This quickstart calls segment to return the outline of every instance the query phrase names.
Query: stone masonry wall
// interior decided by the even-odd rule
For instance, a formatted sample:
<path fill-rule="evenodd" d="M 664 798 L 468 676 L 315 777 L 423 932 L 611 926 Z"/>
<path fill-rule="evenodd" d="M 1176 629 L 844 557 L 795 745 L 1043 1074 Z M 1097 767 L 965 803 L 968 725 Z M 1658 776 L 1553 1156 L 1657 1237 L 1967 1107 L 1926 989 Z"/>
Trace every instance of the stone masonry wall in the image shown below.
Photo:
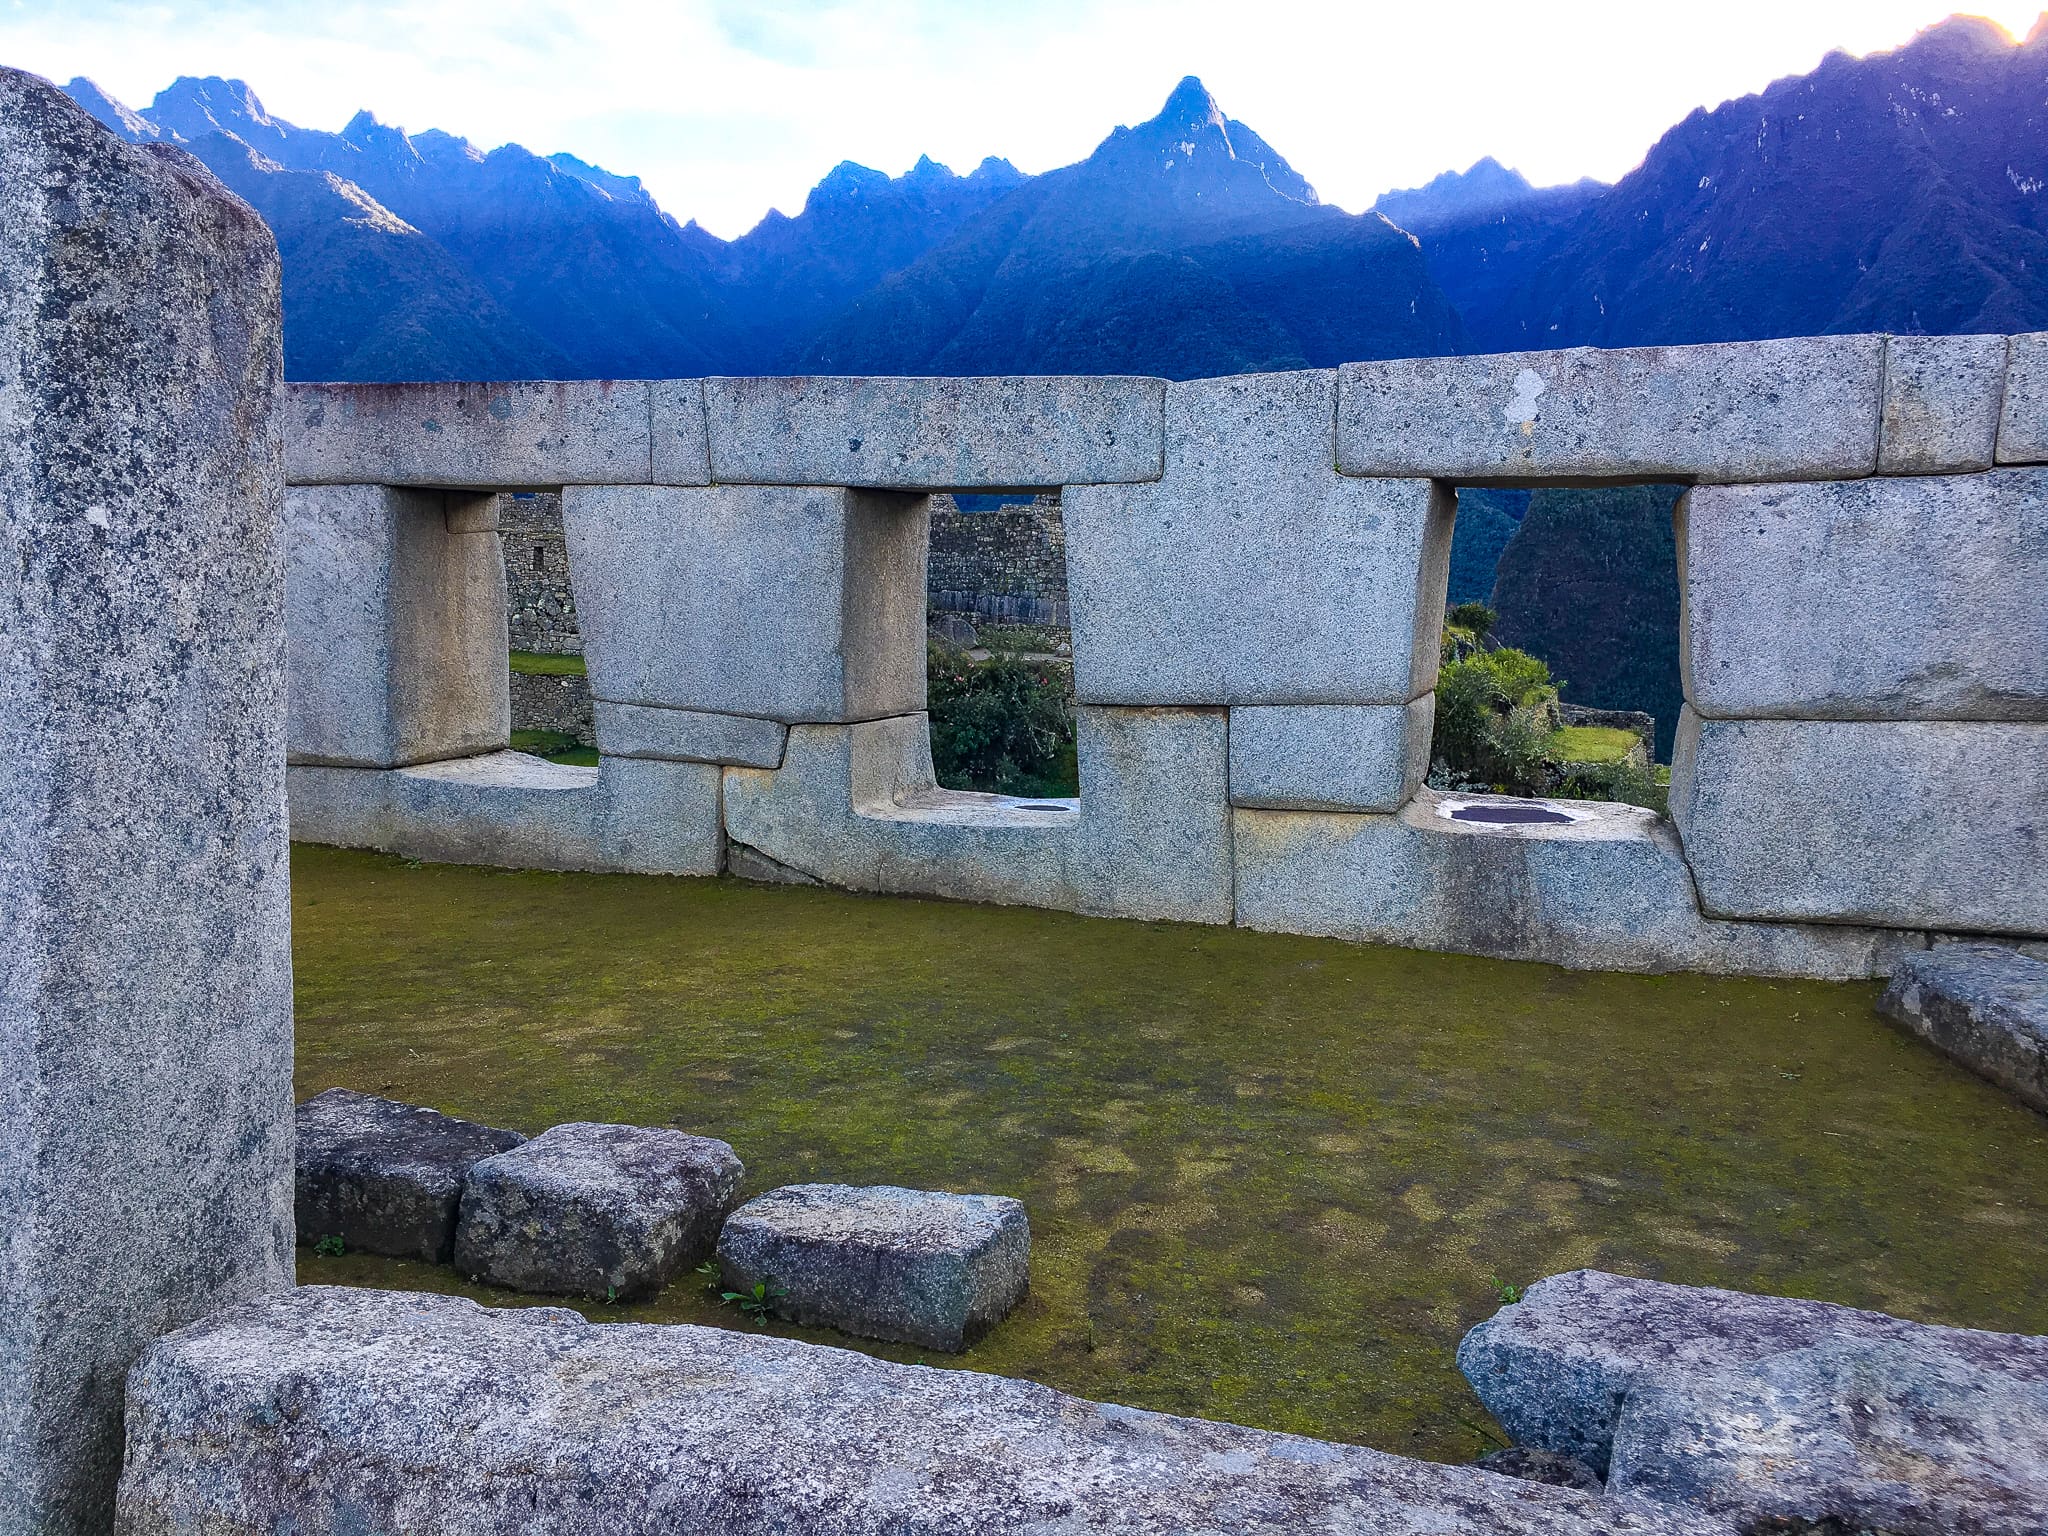
<path fill-rule="evenodd" d="M 973 620 L 1028 624 L 1064 629 L 1069 627 L 1065 532 L 1059 494 L 1042 492 L 1028 505 L 973 512 L 959 510 L 953 495 L 939 494 L 932 498 L 930 555 L 927 570 L 927 603 L 936 612 L 961 614 Z"/>
<path fill-rule="evenodd" d="M 512 649 L 547 654 L 582 654 L 562 524 L 561 497 L 558 492 L 511 493 L 500 498 L 499 525 L 505 557 L 510 645 Z"/>

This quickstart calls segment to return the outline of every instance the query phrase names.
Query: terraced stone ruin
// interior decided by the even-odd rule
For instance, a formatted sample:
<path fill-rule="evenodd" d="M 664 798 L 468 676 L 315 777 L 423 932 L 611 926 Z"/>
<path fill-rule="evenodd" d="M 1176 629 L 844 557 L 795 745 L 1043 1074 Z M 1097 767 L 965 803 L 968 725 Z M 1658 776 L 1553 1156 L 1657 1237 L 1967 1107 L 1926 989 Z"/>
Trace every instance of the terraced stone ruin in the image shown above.
<path fill-rule="evenodd" d="M 1245 378 L 742 379 L 284 387 L 278 269 L 268 230 L 184 153 L 123 144 L 41 79 L 0 72 L 7 582 L 0 694 L 4 1082 L 0 1528 L 70 1533 L 671 1532 L 1229 1531 L 2038 1533 L 2048 1521 L 2048 1342 L 1582 1269 L 1545 1278 L 1467 1336 L 1458 1364 L 1539 1479 L 1081 1399 L 1032 1382 L 701 1326 L 593 1325 L 568 1308 L 497 1309 L 415 1292 L 295 1285 L 289 835 L 427 860 L 542 869 L 778 880 L 1634 971 L 1863 979 L 1905 972 L 1892 1004 L 1915 1029 L 2023 1095 L 2037 1090 L 2048 858 L 2048 337 L 1826 337 L 1723 346 L 1415 360 Z M 1422 786 L 1457 486 L 1677 481 L 1686 693 L 1668 821 L 1634 807 L 1435 793 Z M 308 1105 L 307 1187 L 406 1252 L 516 1271 L 537 1290 L 653 1285 L 711 1246 L 743 1176 L 723 1141 L 567 1119 L 531 1140 L 356 1097 Z M 1079 801 L 1027 801 L 937 788 L 923 709 L 928 497 L 1058 488 L 1064 510 L 1082 774 Z M 803 1266 L 821 1318 L 950 1351 L 1017 1300 L 1030 1230 L 1017 1203 L 807 1184 L 742 1207 L 716 1249 L 734 1274 Z M 584 770 L 510 752 L 498 491 L 560 489 L 602 759 Z M 820 1247 L 847 1222 L 905 1221 L 930 1239 L 894 1281 L 928 1306 L 844 1308 L 847 1255 Z M 368 1215 L 332 1145 L 349 1127 L 420 1154 Z M 1997 950 L 1986 972 L 1929 963 L 1962 938 Z M 662 1193 L 684 1155 L 702 1188 Z"/>

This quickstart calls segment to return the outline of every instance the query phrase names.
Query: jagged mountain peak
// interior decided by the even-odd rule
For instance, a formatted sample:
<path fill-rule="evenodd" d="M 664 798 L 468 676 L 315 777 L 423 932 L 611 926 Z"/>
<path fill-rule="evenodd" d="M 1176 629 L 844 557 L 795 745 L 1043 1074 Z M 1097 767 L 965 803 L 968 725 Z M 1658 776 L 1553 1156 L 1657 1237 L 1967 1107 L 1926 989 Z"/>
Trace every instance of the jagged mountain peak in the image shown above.
<path fill-rule="evenodd" d="M 1485 156 L 1465 171 L 1445 170 L 1419 188 L 1389 190 L 1374 202 L 1373 209 L 1401 227 L 1411 229 L 1455 219 L 1477 217 L 1528 201 L 1537 191 L 1520 171 L 1503 166 L 1495 157 Z"/>
<path fill-rule="evenodd" d="M 97 120 L 124 138 L 137 142 L 158 140 L 163 137 L 162 130 L 140 113 L 114 98 L 89 78 L 75 76 L 64 88 L 65 93 L 85 109 Z"/>
<path fill-rule="evenodd" d="M 984 158 L 966 178 L 970 182 L 998 185 L 1019 185 L 1028 178 L 1007 159 L 991 155 Z"/>
<path fill-rule="evenodd" d="M 246 81 L 216 77 L 181 76 L 157 95 L 144 115 L 166 133 L 193 140 L 215 131 L 226 132 L 253 144 L 279 140 L 292 131 L 292 125 L 271 116 Z"/>

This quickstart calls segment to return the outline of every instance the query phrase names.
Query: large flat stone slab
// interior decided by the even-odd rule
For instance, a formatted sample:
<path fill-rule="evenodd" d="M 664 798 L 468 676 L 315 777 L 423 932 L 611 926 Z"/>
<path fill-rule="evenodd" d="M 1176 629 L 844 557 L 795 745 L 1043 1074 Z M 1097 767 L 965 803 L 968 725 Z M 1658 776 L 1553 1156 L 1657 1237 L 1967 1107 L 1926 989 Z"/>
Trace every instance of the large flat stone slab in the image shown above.
<path fill-rule="evenodd" d="M 389 768 L 504 750 L 511 731 L 506 580 L 494 498 L 361 484 L 294 488 L 287 495 L 288 749 L 292 763 Z"/>
<path fill-rule="evenodd" d="M 1701 720 L 1689 707 L 1682 712 L 1674 752 L 1670 804 L 1705 911 L 1721 917 L 1882 925 L 1975 933 L 2048 935 L 2048 723 Z"/>
<path fill-rule="evenodd" d="M 1926 1498 L 1954 1482 L 1942 1460 L 1890 1455 L 1916 1439 L 1923 1454 L 1941 1435 L 1900 1425 L 1915 1398 L 1958 1406 L 1957 1382 L 1973 1383 L 1981 1414 L 1986 1394 L 2037 1405 L 2048 1382 L 2048 1339 L 1928 1326 L 1889 1316 L 1816 1302 L 1674 1285 L 1585 1270 L 1548 1278 L 1467 1334 L 1458 1351 L 1458 1365 L 1495 1419 L 1519 1442 L 1580 1458 L 1611 1477 L 1610 1492 L 1652 1491 L 1660 1497 L 1699 1498 L 1721 1509 L 1769 1515 L 1770 1457 L 1776 1454 L 1786 1493 L 1819 1482 L 1823 1497 L 1807 1507 L 1814 1518 L 1857 1514 L 1856 1487 L 1887 1462 Z M 2038 1481 L 2044 1461 L 2038 1443 L 2021 1439 L 1983 1448 L 2010 1473 Z M 1884 1528 L 1935 1534 L 1978 1526 L 1879 1522 Z M 1871 1410 L 1850 1426 L 1859 1399 Z M 1882 1391 L 1860 1391 L 1858 1376 Z"/>
<path fill-rule="evenodd" d="M 430 861 L 507 867 L 714 876 L 723 864 L 723 842 L 719 806 L 721 769 L 713 764 L 605 757 L 597 768 L 562 765 L 510 751 L 395 770 L 293 766 L 288 775 L 292 836 L 299 841 L 372 849 Z"/>
<path fill-rule="evenodd" d="M 840 727 L 792 726 L 782 768 L 774 772 L 727 768 L 724 787 L 726 827 L 733 842 L 813 880 L 844 887 L 1151 919 L 1229 923 L 1231 882 L 1226 719 L 1222 711 L 1110 709 L 1082 705 L 1077 712 L 1077 745 L 1082 794 L 1078 801 L 1033 800 L 940 789 L 933 773 L 927 722 L 921 714 Z"/>
<path fill-rule="evenodd" d="M 788 728 L 777 720 L 663 707 L 615 703 L 601 698 L 593 701 L 595 726 L 600 747 L 607 755 L 771 768 L 780 766 Z"/>
<path fill-rule="evenodd" d="M 783 1293 L 775 1305 L 779 1315 L 861 1336 L 958 1352 L 984 1334 L 1016 1305 L 1027 1288 L 1031 1237 L 1023 1203 L 1010 1197 L 913 1190 L 896 1187 L 807 1184 L 774 1189 L 736 1209 L 719 1234 L 717 1254 L 726 1287 L 745 1293 L 770 1281 Z"/>
<path fill-rule="evenodd" d="M 605 1298 L 631 1298 L 651 1294 L 708 1257 L 745 1172 L 740 1160 L 726 1142 L 671 1129 L 575 1122 L 556 1126 L 468 1169 L 454 1240 L 454 1263 L 462 1273 L 482 1283 L 526 1291 Z"/>
<path fill-rule="evenodd" d="M 299 1104 L 296 1116 L 295 1216 L 301 1245 L 338 1237 L 348 1250 L 446 1263 L 451 1258 L 460 1196 L 467 1173 L 477 1162 L 524 1142 L 520 1134 L 348 1089 L 335 1087 Z"/>
<path fill-rule="evenodd" d="M 924 706 L 925 565 L 930 500 L 885 492 L 721 485 L 702 489 L 614 486 L 571 489 L 563 497 L 564 523 L 592 694 L 613 703 L 658 706 L 784 722 L 841 722 L 916 711 Z"/>
<path fill-rule="evenodd" d="M 1700 912 L 1683 852 L 1669 826 L 1645 809 L 1610 803 L 1516 800 L 1510 797 L 1442 794 L 1424 788 L 1395 815 L 1237 809 L 1233 817 L 1236 921 L 1244 927 L 1544 962 L 1573 968 L 1848 978 L 1884 974 L 1891 954 L 1919 938 L 1875 930 L 1711 921 Z M 1459 820 L 1457 814 L 1525 813 L 1533 807 L 1572 817 L 1569 823 L 1497 825 Z"/>
<path fill-rule="evenodd" d="M 734 484 L 849 486 L 904 490 L 1001 489 L 1157 479 L 1161 471 L 1161 404 L 1167 385 L 1149 377 L 867 378 L 821 377 L 718 378 L 704 381 L 713 479 Z"/>
<path fill-rule="evenodd" d="M 1682 662 L 1686 698 L 1707 718 L 2048 720 L 2048 646 L 2018 640 L 2048 633 L 2048 469 L 1996 473 L 1694 489 L 1681 499 L 1676 513 L 1683 603 Z"/>
<path fill-rule="evenodd" d="M 1995 945 L 1951 944 L 1900 959 L 1877 1009 L 1946 1055 L 2002 1087 L 2033 1108 L 2048 1113 L 2048 962 Z"/>
<path fill-rule="evenodd" d="M 1887 337 L 1878 473 L 1885 475 L 1951 474 L 1989 469 L 1993 463 L 2005 387 L 2008 341 L 2004 335 L 1910 336 Z"/>
<path fill-rule="evenodd" d="M 1241 706 L 1230 710 L 1230 799 L 1233 806 L 1272 809 L 1389 812 L 1398 810 L 1421 786 L 1428 771 L 1434 716 L 1433 693 L 1404 705 L 1309 705 Z"/>
<path fill-rule="evenodd" d="M 571 484 L 648 482 L 651 474 L 649 387 L 643 380 L 484 383 L 293 384 L 285 417 L 286 472 L 293 485 L 356 484 L 497 489 L 553 488 Z M 664 442 L 665 456 L 679 452 L 676 444 Z"/>
<path fill-rule="evenodd" d="M 764 1531 L 862 1536 L 958 1536 L 962 1532 L 1114 1532 L 1121 1536 L 1295 1536 L 1304 1531 L 1460 1536 L 1706 1536 L 1726 1529 L 1666 1508 L 1613 1500 L 1342 1445 L 1086 1402 L 1026 1381 L 898 1364 L 749 1333 L 691 1327 L 593 1326 L 558 1308 L 496 1313 L 456 1298 L 309 1287 L 163 1340 L 133 1375 L 119 1536 L 270 1536 L 287 1527 L 317 1536 L 353 1531 L 450 1531 L 527 1536 L 755 1536 Z"/>
<path fill-rule="evenodd" d="M 2016 335 L 2009 338 L 2009 352 L 1996 452 L 1998 464 L 2048 464 L 2048 331 Z"/>
<path fill-rule="evenodd" d="M 1927 1341 L 1835 1338 L 1747 1363 L 1662 1377 L 1631 1389 L 1616 1428 L 1608 1488 L 1711 1512 L 1737 1531 L 1878 1531 L 1905 1536 L 2037 1536 L 2048 1517 L 2048 1382 L 1980 1368 Z"/>
<path fill-rule="evenodd" d="M 1153 484 L 1070 488 L 1063 498 L 1076 691 L 1080 702 L 1135 706 L 1204 706 L 1254 704 L 1405 704 L 1433 688 L 1454 509 L 1452 493 L 1421 479 L 1371 483 L 1343 478 L 1334 468 L 1335 374 L 1319 371 L 1175 383 L 1166 392 L 1166 475 Z"/>
<path fill-rule="evenodd" d="M 1868 335 L 1667 347 L 1570 350 L 1352 363 L 1341 368 L 1336 464 L 1346 475 L 1439 478 L 1478 483 L 1601 480 L 1744 482 L 1850 478 L 1872 474 L 1877 464 L 1885 337 Z"/>
<path fill-rule="evenodd" d="M 0 550 L 0 1077 L 0 1531 L 93 1536 L 108 1529 L 121 1452 L 121 1376 L 152 1338 L 222 1305 L 292 1282 L 292 1041 L 287 858 L 282 797 L 285 732 L 279 263 L 270 231 L 187 153 L 126 145 L 43 79 L 0 68 Z"/>

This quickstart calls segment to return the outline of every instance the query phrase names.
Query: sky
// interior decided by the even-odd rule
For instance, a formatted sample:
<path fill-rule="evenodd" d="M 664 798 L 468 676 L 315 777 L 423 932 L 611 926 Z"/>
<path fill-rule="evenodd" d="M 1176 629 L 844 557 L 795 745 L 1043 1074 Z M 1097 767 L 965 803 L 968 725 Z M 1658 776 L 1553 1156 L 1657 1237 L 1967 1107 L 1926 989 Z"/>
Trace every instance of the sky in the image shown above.
<path fill-rule="evenodd" d="M 1252 126 L 1332 202 L 1349 209 L 1490 154 L 1541 183 L 1621 176 L 1684 115 L 1813 68 L 1832 47 L 1860 54 L 1898 46 L 1950 8 L 1914 0 L 1084 0 L 353 0 L 0 0 L 0 61 L 63 81 L 82 73 L 131 106 L 143 106 L 179 73 L 245 78 L 273 115 L 303 126 L 337 130 L 360 108 L 412 132 L 438 126 L 487 148 L 511 141 L 542 153 L 566 150 L 615 172 L 639 176 L 667 210 L 731 238 L 773 206 L 795 213 L 811 185 L 842 158 L 899 174 L 924 153 L 964 171 L 993 153 L 1033 173 L 1085 157 L 1114 126 L 1151 117 L 1182 75 L 1199 74 L 1229 115 Z M 2041 5 L 1995 1 L 1973 10 L 2023 37 Z"/>

